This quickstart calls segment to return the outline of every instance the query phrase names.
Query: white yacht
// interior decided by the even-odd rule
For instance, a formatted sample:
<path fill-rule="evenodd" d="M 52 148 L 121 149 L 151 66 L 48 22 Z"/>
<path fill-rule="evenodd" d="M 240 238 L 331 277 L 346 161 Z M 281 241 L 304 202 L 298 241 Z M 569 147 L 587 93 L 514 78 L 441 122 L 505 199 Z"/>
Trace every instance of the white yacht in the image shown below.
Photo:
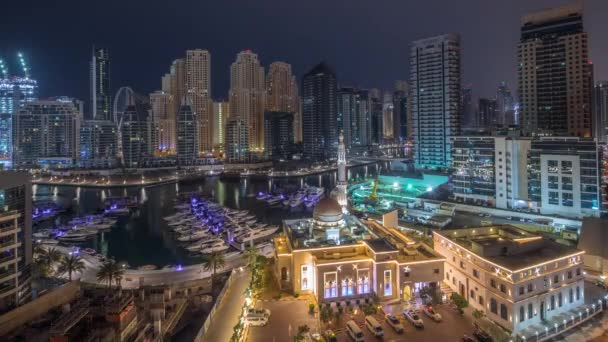
<path fill-rule="evenodd" d="M 243 243 L 262 238 L 267 237 L 273 234 L 278 230 L 278 226 L 272 226 L 268 228 L 258 229 L 256 229 L 252 230 L 246 234 L 239 236 L 236 238 L 237 242 Z"/>
<path fill-rule="evenodd" d="M 201 250 L 200 253 L 203 254 L 207 254 L 215 252 L 219 252 L 224 251 L 230 248 L 231 247 L 222 241 L 213 244 L 208 247 Z"/>
<path fill-rule="evenodd" d="M 208 236 L 209 236 L 209 233 L 205 231 L 196 231 L 191 233 L 185 234 L 177 238 L 178 241 L 183 242 L 187 242 L 199 240 Z"/>
<path fill-rule="evenodd" d="M 199 251 L 206 248 L 210 247 L 210 246 L 219 242 L 223 242 L 223 240 L 219 238 L 211 238 L 213 239 L 202 241 L 204 242 L 197 242 L 186 247 L 184 248 L 190 251 Z"/>

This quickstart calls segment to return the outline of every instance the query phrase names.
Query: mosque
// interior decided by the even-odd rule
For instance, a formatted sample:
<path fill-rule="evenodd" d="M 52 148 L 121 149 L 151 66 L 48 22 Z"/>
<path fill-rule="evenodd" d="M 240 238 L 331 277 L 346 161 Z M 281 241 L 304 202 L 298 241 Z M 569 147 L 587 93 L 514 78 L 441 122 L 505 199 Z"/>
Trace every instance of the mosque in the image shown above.
<path fill-rule="evenodd" d="M 274 240 L 276 256 L 276 272 L 282 289 L 303 294 L 313 294 L 319 302 L 330 302 L 370 297 L 374 293 L 383 301 L 397 299 L 410 300 L 415 293 L 425 286 L 437 286 L 443 278 L 444 259 L 425 244 L 415 240 L 405 234 L 396 227 L 387 227 L 373 220 L 362 221 L 348 213 L 347 194 L 346 152 L 341 134 L 338 150 L 338 179 L 336 188 L 331 192 L 331 196 L 318 202 L 314 209 L 312 218 L 291 220 L 284 220 L 282 226 L 284 234 Z"/>

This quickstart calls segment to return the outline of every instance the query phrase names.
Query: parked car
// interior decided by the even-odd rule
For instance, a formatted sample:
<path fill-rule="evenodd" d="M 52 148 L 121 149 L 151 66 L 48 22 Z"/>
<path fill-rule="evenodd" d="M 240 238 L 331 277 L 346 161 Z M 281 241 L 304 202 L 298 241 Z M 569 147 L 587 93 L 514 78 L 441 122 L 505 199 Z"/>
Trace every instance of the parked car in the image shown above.
<path fill-rule="evenodd" d="M 254 308 L 250 308 L 247 312 L 247 316 L 252 316 L 256 315 L 259 316 L 263 316 L 267 318 L 269 317 L 271 313 L 269 309 Z"/>
<path fill-rule="evenodd" d="M 440 322 L 442 319 L 441 315 L 434 310 L 432 306 L 425 306 L 423 310 L 423 311 L 426 315 L 432 319 L 437 322 Z"/>
<path fill-rule="evenodd" d="M 424 328 L 424 325 L 423 321 L 419 315 L 413 310 L 404 310 L 404 315 L 405 319 L 409 321 L 417 328 Z"/>
<path fill-rule="evenodd" d="M 391 314 L 386 314 L 385 319 L 388 325 L 392 327 L 397 333 L 402 333 L 404 332 L 404 328 L 400 321 L 395 315 Z"/>
<path fill-rule="evenodd" d="M 476 329 L 473 334 L 474 337 L 480 342 L 492 342 L 493 340 L 491 336 L 487 333 L 484 331 L 480 329 Z"/>

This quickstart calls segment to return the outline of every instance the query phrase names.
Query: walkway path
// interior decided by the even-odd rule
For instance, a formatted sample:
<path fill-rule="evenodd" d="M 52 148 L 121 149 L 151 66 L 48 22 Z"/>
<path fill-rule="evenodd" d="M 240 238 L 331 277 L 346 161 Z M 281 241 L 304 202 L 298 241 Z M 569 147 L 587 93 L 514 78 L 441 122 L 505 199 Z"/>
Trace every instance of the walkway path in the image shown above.
<path fill-rule="evenodd" d="M 142 270 L 130 269 L 125 270 L 121 283 L 122 287 L 128 289 L 138 288 L 141 286 L 154 286 L 165 285 L 207 278 L 211 277 L 213 271 L 205 271 L 201 263 L 196 265 L 186 266 L 179 268 L 165 269 L 146 271 Z M 83 282 L 105 285 L 108 283 L 100 283 L 97 279 L 96 275 L 101 263 L 96 257 L 80 253 L 84 260 L 86 268 L 84 272 L 80 273 L 74 273 L 72 276 L 74 280 L 79 279 Z M 225 266 L 220 272 L 228 271 L 245 265 L 245 261 L 239 253 L 231 257 L 227 258 Z M 274 247 L 270 245 L 259 250 L 260 254 L 270 258 L 274 253 Z M 66 254 L 74 249 L 59 246 L 53 246 L 62 253 Z M 62 274 L 61 277 L 67 278 L 67 274 Z"/>
<path fill-rule="evenodd" d="M 202 341 L 216 342 L 217 341 L 229 341 L 233 333 L 233 328 L 237 323 L 241 313 L 242 307 L 245 301 L 245 297 L 243 294 L 250 282 L 251 278 L 251 274 L 248 270 L 237 274 L 235 279 L 226 291 L 222 301 L 217 308 L 215 316 L 207 330 L 207 334 L 203 337 Z"/>

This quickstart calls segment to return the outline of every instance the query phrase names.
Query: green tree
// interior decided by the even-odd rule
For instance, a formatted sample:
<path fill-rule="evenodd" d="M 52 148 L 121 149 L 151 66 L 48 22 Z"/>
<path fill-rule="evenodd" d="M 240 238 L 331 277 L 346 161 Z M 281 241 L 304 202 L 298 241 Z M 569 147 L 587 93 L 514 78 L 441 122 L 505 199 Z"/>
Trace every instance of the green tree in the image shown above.
<path fill-rule="evenodd" d="M 304 341 L 304 335 L 310 331 L 310 327 L 307 325 L 300 325 L 302 326 L 298 326 L 298 331 L 296 336 L 295 337 L 295 341 L 299 342 L 300 341 Z"/>
<path fill-rule="evenodd" d="M 451 298 L 452 301 L 462 315 L 464 312 L 464 308 L 468 307 L 468 302 L 464 297 L 457 293 L 452 293 Z"/>
<path fill-rule="evenodd" d="M 60 252 L 55 248 L 50 248 L 46 249 L 41 249 L 38 255 L 37 262 L 39 262 L 41 269 L 45 269 L 47 277 L 53 273 L 53 267 L 56 262 L 60 261 L 62 256 Z"/>
<path fill-rule="evenodd" d="M 223 253 L 217 252 L 212 252 L 208 257 L 203 264 L 203 269 L 206 271 L 212 271 L 211 285 L 211 289 L 213 293 L 213 285 L 215 281 L 217 270 L 221 269 L 225 267 L 225 258 Z"/>
<path fill-rule="evenodd" d="M 322 306 L 320 310 L 320 318 L 322 322 L 327 323 L 331 321 L 334 317 L 334 311 L 328 306 Z"/>
<path fill-rule="evenodd" d="M 247 267 L 249 267 L 249 269 L 253 271 L 257 264 L 259 253 L 256 247 L 249 247 L 243 252 L 243 256 L 242 256 L 246 263 Z"/>
<path fill-rule="evenodd" d="M 71 255 L 63 257 L 60 262 L 58 269 L 59 273 L 68 273 L 68 277 L 71 282 L 72 280 L 72 273 L 81 272 L 86 269 L 85 263 L 81 257 L 75 254 L 71 254 Z"/>

